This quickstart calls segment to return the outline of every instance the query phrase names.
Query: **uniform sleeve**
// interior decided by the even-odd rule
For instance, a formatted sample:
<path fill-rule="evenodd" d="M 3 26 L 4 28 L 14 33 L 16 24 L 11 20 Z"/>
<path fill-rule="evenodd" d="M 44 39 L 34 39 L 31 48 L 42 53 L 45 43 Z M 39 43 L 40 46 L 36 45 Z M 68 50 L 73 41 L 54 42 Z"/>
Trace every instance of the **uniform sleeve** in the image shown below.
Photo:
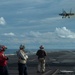
<path fill-rule="evenodd" d="M 44 55 L 47 56 L 47 54 L 44 50 Z"/>
<path fill-rule="evenodd" d="M 3 62 L 7 60 L 8 59 L 7 56 L 5 56 L 1 55 L 0 58 L 0 62 Z"/>
<path fill-rule="evenodd" d="M 37 57 L 39 53 L 39 49 L 36 53 Z"/>
<path fill-rule="evenodd" d="M 25 52 L 19 51 L 17 55 L 18 55 L 18 57 L 24 60 L 28 59 L 28 56 L 24 53 Z"/>

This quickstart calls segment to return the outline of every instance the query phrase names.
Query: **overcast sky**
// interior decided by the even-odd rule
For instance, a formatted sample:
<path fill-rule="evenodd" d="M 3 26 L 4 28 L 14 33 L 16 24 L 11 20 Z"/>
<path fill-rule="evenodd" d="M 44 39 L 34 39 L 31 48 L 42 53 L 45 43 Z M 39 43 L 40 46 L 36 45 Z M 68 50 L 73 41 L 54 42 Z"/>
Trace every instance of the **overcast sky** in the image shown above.
<path fill-rule="evenodd" d="M 75 13 L 75 0 L 0 0 L 0 44 L 6 45 L 9 48 L 18 48 L 20 44 L 24 44 L 25 45 L 27 49 L 35 49 L 39 48 L 39 47 L 41 44 L 44 45 L 45 49 L 75 49 L 75 16 L 71 16 L 69 20 L 69 18 L 63 18 L 62 20 L 62 17 L 58 15 L 63 12 L 61 11 L 64 10 L 69 13 L 72 8 L 72 12 Z"/>

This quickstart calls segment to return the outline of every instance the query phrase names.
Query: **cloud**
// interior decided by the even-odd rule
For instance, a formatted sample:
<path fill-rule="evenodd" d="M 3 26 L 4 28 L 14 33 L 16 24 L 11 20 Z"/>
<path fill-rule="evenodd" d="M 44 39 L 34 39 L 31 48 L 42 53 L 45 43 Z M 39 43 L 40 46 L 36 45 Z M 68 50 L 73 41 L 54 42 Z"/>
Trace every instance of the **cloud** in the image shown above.
<path fill-rule="evenodd" d="M 23 39 L 21 40 L 22 42 L 31 43 L 50 43 L 48 42 L 52 41 L 54 34 L 51 32 L 46 32 L 45 33 L 43 32 L 44 33 L 40 32 L 36 31 L 38 32 L 31 31 L 28 33 L 26 33 L 20 37 Z M 51 41 L 50 39 L 51 37 Z M 20 41 L 20 40 L 19 39 L 19 41 Z"/>
<path fill-rule="evenodd" d="M 5 25 L 6 23 L 4 18 L 2 16 L 0 19 L 0 25 Z"/>
<path fill-rule="evenodd" d="M 53 43 L 53 42 L 60 42 L 63 40 L 59 39 L 59 36 L 60 38 L 63 38 L 67 40 L 67 39 L 75 39 L 75 33 L 65 27 L 62 27 L 62 28 L 56 28 L 54 32 L 39 32 L 37 31 L 38 32 L 30 31 L 29 33 L 26 33 L 23 35 L 23 38 L 25 38 L 25 39 L 23 39 L 23 42 L 31 43 L 32 42 L 32 43 L 36 43 L 37 42 L 37 43 L 46 43 L 47 44 L 49 43 L 50 44 L 51 41 Z M 59 39 L 59 40 L 58 39 Z"/>
<path fill-rule="evenodd" d="M 17 35 L 16 37 L 12 37 L 12 41 L 11 38 L 6 37 L 4 38 L 8 40 L 12 43 L 18 44 L 22 43 L 25 44 L 30 44 L 28 45 L 32 44 L 34 45 L 35 44 L 41 44 L 54 45 L 58 43 L 58 44 L 61 43 L 63 44 L 63 41 L 65 40 L 65 43 L 69 41 L 71 44 L 72 40 L 67 40 L 70 39 L 75 39 L 75 33 L 65 27 L 61 27 L 63 28 L 56 28 L 54 32 L 42 32 L 36 31 L 38 32 L 33 31 L 22 33 L 21 35 Z M 14 36 L 16 35 L 15 34 L 11 32 L 9 33 L 4 33 L 5 36 Z M 64 39 L 60 39 L 63 38 L 64 38 Z M 60 38 L 59 39 L 59 37 L 60 37 Z M 7 42 L 8 42 L 8 41 L 7 40 Z"/>
<path fill-rule="evenodd" d="M 21 35 L 20 38 L 22 39 L 19 39 L 16 41 L 29 44 L 32 43 L 37 43 L 42 44 L 40 43 L 48 44 L 52 43 L 63 42 L 64 39 L 66 39 L 65 43 L 66 42 L 69 40 L 67 39 L 75 39 L 75 33 L 65 27 L 61 27 L 63 28 L 56 28 L 54 32 L 43 32 L 35 31 L 37 32 L 33 31 L 27 32 Z M 65 38 L 63 39 L 61 41 L 61 38 Z M 71 42 L 72 40 L 69 41 Z"/>
<path fill-rule="evenodd" d="M 55 32 L 56 32 L 59 37 L 64 38 L 68 38 L 72 39 L 75 38 L 75 33 L 71 31 L 65 27 L 61 27 L 63 28 L 56 28 Z"/>
<path fill-rule="evenodd" d="M 15 34 L 11 32 L 9 33 L 5 33 L 2 35 L 9 36 L 15 36 Z"/>

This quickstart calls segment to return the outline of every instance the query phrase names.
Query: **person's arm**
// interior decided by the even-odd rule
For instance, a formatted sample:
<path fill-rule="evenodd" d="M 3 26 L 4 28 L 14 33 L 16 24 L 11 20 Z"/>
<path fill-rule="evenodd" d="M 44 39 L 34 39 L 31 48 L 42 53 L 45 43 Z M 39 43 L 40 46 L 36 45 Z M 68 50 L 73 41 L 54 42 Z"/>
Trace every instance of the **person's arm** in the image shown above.
<path fill-rule="evenodd" d="M 28 57 L 24 52 L 20 51 L 20 55 L 21 59 L 25 60 L 29 58 Z"/>
<path fill-rule="evenodd" d="M 8 57 L 7 56 L 3 56 L 3 54 L 0 58 L 0 62 L 2 62 L 2 63 L 7 60 L 8 60 Z"/>
<path fill-rule="evenodd" d="M 39 51 L 37 51 L 36 54 L 38 56 Z"/>
<path fill-rule="evenodd" d="M 47 54 L 44 50 L 44 55 L 47 56 Z"/>

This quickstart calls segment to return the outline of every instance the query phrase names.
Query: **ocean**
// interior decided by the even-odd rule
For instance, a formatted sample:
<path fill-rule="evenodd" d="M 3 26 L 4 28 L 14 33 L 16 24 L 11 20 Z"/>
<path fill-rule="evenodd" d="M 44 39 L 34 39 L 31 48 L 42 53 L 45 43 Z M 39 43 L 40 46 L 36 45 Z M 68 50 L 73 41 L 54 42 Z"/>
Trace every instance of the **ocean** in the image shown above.
<path fill-rule="evenodd" d="M 15 55 L 16 53 L 19 49 L 7 49 L 5 52 L 6 55 Z M 25 50 L 28 55 L 35 54 L 37 50 L 34 49 L 30 50 L 26 49 L 28 50 Z"/>
<path fill-rule="evenodd" d="M 49 52 L 63 51 L 75 51 L 75 49 L 47 49 L 44 51 Z M 18 49 L 7 49 L 5 52 L 6 55 L 15 55 L 16 53 L 16 51 L 20 50 Z M 34 54 L 36 53 L 38 49 L 30 49 L 32 50 L 26 49 L 26 53 L 29 55 Z"/>

